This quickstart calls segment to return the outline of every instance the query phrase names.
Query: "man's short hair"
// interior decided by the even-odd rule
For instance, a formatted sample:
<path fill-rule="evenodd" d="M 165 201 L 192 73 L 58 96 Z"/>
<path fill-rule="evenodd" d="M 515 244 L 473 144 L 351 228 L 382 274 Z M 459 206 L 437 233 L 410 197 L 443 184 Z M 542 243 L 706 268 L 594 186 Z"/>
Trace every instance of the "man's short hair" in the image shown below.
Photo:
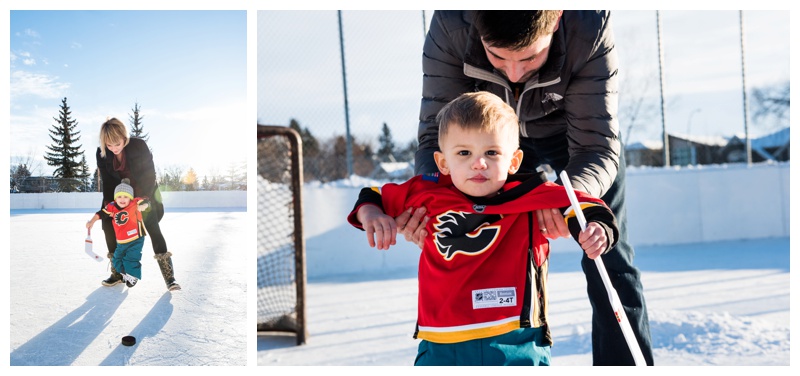
<path fill-rule="evenodd" d="M 484 42 L 492 47 L 519 50 L 529 46 L 543 36 L 550 34 L 559 18 L 559 10 L 518 10 L 494 11 L 480 10 L 475 13 L 474 24 Z"/>
<path fill-rule="evenodd" d="M 439 126 L 439 146 L 447 134 L 450 127 L 457 126 L 466 130 L 477 130 L 484 133 L 509 132 L 514 140 L 513 148 L 518 149 L 519 120 L 513 109 L 496 95 L 485 91 L 464 93 L 443 107 L 437 115 L 436 121 Z"/>

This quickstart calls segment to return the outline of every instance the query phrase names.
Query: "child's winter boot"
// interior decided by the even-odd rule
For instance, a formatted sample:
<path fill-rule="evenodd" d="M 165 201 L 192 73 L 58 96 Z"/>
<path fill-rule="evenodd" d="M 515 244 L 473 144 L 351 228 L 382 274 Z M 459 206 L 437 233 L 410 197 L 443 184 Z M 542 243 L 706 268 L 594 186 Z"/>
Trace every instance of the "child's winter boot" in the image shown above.
<path fill-rule="evenodd" d="M 122 277 L 126 284 L 128 288 L 131 288 L 135 286 L 138 281 L 138 279 L 134 276 L 127 274 L 123 274 Z"/>
<path fill-rule="evenodd" d="M 110 264 L 111 273 L 110 277 L 102 281 L 103 286 L 114 286 L 122 282 L 123 282 L 123 278 L 121 274 L 114 268 L 113 263 Z M 112 252 L 107 254 L 110 261 L 113 256 Z"/>

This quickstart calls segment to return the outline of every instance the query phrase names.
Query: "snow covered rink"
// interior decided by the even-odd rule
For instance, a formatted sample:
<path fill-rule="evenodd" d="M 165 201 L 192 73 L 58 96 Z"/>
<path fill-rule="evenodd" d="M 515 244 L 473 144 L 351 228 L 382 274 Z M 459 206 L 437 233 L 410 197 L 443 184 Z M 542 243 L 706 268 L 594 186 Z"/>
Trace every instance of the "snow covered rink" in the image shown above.
<path fill-rule="evenodd" d="M 246 220 L 247 214 L 245 208 L 173 209 L 168 208 L 160 226 L 173 256 L 176 278 L 183 290 L 170 293 L 166 288 L 153 254 L 150 238 L 146 239 L 142 258 L 143 279 L 131 290 L 122 284 L 106 288 L 99 283 L 109 275 L 109 261 L 96 262 L 84 252 L 85 224 L 94 213 L 90 210 L 10 210 L 10 365 L 70 365 L 247 366 L 247 338 L 255 331 L 247 322 L 247 298 L 248 270 L 254 269 L 253 235 Z M 96 223 L 92 231 L 95 252 L 102 256 L 107 253 L 100 223 Z M 132 347 L 121 346 L 121 337 L 132 334 L 138 342 Z"/>

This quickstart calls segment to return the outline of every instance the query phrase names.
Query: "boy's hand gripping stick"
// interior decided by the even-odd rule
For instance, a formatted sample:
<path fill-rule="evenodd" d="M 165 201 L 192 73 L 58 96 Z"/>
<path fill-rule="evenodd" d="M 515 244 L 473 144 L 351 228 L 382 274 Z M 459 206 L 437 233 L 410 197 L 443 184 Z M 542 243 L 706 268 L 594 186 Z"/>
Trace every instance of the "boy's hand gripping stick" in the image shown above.
<path fill-rule="evenodd" d="M 613 311 L 620 326 L 632 355 L 637 366 L 646 366 L 646 362 L 634 334 L 626 315 L 618 295 L 616 291 L 611 283 L 603 262 L 601 256 L 599 256 L 594 260 L 608 294 L 609 300 Z M 560 177 L 563 185 L 569 197 L 573 211 L 574 211 L 582 231 L 586 229 L 586 221 L 577 198 L 565 171 L 561 171 Z"/>

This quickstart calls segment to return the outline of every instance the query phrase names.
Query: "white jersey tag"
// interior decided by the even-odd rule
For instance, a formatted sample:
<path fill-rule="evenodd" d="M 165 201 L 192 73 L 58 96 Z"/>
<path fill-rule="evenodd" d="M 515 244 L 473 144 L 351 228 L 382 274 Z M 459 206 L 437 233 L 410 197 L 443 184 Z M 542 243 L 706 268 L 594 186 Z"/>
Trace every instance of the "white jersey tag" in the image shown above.
<path fill-rule="evenodd" d="M 472 290 L 472 301 L 473 309 L 517 306 L 516 291 L 514 287 L 505 287 L 503 288 L 496 288 L 477 290 Z"/>

